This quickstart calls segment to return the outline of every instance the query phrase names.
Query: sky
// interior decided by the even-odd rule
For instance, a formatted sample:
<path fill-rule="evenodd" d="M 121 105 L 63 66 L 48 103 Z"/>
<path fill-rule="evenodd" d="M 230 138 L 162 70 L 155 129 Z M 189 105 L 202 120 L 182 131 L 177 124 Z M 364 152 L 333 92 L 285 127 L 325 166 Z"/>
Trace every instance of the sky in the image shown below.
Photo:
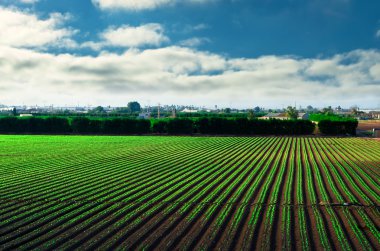
<path fill-rule="evenodd" d="M 258 106 L 269 108 L 283 108 L 289 105 L 321 107 L 332 106 L 368 108 L 380 108 L 380 1 L 374 0 L 64 0 L 0 0 L 0 104 L 13 105 L 41 105 L 70 106 L 79 105 L 126 106 L 129 101 L 137 101 L 144 105 L 168 104 L 214 107 L 250 108 Z"/>

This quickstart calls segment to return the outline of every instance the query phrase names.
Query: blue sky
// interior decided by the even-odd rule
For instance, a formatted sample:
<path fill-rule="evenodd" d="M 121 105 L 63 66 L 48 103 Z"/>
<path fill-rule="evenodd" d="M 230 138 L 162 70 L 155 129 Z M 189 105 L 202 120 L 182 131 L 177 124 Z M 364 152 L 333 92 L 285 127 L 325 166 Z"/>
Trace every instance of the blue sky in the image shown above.
<path fill-rule="evenodd" d="M 211 107 L 216 104 L 220 106 L 247 107 L 259 106 L 270 107 L 280 107 L 292 104 L 307 105 L 322 107 L 327 105 L 348 107 L 354 105 L 371 108 L 380 107 L 380 2 L 375 0 L 312 0 L 308 1 L 294 0 L 139 0 L 67 0 L 63 1 L 45 0 L 2 0 L 0 4 L 0 66 L 0 82 L 1 104 L 49 104 L 62 105 L 85 104 L 122 106 L 132 99 L 144 104 L 188 104 Z"/>

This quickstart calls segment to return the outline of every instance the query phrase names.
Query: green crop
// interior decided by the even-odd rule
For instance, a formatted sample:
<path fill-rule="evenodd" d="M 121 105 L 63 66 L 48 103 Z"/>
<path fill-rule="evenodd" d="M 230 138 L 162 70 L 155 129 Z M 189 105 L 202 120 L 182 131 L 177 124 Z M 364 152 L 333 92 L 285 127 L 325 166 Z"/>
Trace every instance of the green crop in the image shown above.
<path fill-rule="evenodd" d="M 270 137 L 209 137 L 111 136 L 23 136 L 1 135 L 0 143 L 0 247 L 5 250 L 20 250 L 125 249 L 190 250 L 277 249 L 376 250 L 380 247 L 379 217 L 380 191 L 380 141 L 356 138 Z"/>

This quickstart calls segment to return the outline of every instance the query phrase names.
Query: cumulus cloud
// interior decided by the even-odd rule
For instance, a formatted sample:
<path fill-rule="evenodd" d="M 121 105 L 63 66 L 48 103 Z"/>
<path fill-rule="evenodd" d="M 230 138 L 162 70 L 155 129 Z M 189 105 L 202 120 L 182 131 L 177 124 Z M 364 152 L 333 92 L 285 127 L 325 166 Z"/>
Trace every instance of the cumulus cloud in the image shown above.
<path fill-rule="evenodd" d="M 376 64 L 370 68 L 370 73 L 374 80 L 379 81 L 380 83 L 380 63 Z"/>
<path fill-rule="evenodd" d="M 71 16 L 58 13 L 53 13 L 46 19 L 41 19 L 34 14 L 14 8 L 8 8 L 0 7 L 0 44 L 16 47 L 38 47 L 50 45 L 62 45 L 73 46 L 74 42 L 70 38 L 75 32 L 74 30 L 61 27 L 62 25 Z"/>
<path fill-rule="evenodd" d="M 89 41 L 84 43 L 79 46 L 83 48 L 89 48 L 98 51 L 105 47 L 132 47 L 136 48 L 146 46 L 155 46 L 157 47 L 166 42 L 169 42 L 170 39 L 164 35 L 164 29 L 162 25 L 154 23 L 149 23 L 151 24 L 147 24 L 135 27 L 129 26 L 127 25 L 119 27 L 110 27 L 106 30 L 100 34 L 101 41 L 97 42 Z"/>
<path fill-rule="evenodd" d="M 163 34 L 164 28 L 159 24 L 153 23 L 137 26 L 139 27 L 124 26 L 117 28 L 110 28 L 105 31 L 101 35 L 107 44 L 115 46 L 130 47 L 138 47 L 146 45 L 151 45 L 158 46 L 164 42 L 166 42 L 170 39 Z"/>
<path fill-rule="evenodd" d="M 311 61 L 309 67 L 305 70 L 305 74 L 309 77 L 314 78 L 322 78 L 326 80 L 325 83 L 337 86 L 355 86 L 376 85 L 380 84 L 376 76 L 377 69 L 376 66 L 380 59 L 380 55 L 378 51 L 367 50 L 358 50 L 343 54 L 339 54 L 327 59 L 315 59 Z"/>
<path fill-rule="evenodd" d="M 204 3 L 214 1 L 212 0 L 180 0 L 182 1 L 176 0 L 92 0 L 93 4 L 104 10 L 121 10 L 119 9 L 127 10 L 131 10 L 138 11 L 142 10 L 153 9 L 163 6 L 168 5 L 172 5 L 178 3 Z"/>
<path fill-rule="evenodd" d="M 334 105 L 349 106 L 356 103 L 362 106 L 378 105 L 378 93 L 380 93 L 380 52 L 375 50 L 360 50 L 323 59 L 311 58 L 307 59 L 290 56 L 266 56 L 255 58 L 230 58 L 216 54 L 178 46 L 143 50 L 131 49 L 122 54 L 106 53 L 104 52 L 97 56 L 83 56 L 64 54 L 55 55 L 0 45 L 0 87 L 2 91 L 2 102 L 9 104 L 25 103 L 34 104 L 71 104 L 118 105 L 124 105 L 129 100 L 151 101 L 171 104 L 228 105 L 231 101 L 233 106 L 248 107 L 253 105 L 274 106 L 282 104 L 291 104 L 295 102 L 306 105 Z"/>
<path fill-rule="evenodd" d="M 210 39 L 201 37 L 195 37 L 193 38 L 192 38 L 180 41 L 179 43 L 181 46 L 190 47 L 197 47 L 203 44 L 211 42 Z"/>

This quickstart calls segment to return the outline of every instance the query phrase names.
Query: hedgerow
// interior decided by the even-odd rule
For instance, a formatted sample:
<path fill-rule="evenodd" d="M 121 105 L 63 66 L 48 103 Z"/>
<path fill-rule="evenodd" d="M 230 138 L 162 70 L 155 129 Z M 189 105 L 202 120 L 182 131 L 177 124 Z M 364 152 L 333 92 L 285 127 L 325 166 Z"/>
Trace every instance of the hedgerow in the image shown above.
<path fill-rule="evenodd" d="M 305 120 L 261 120 L 257 119 L 249 120 L 246 118 L 220 118 L 216 117 L 208 118 L 204 117 L 195 119 L 181 118 L 155 120 L 133 119 L 127 118 L 105 119 L 92 119 L 85 117 L 76 117 L 72 119 L 54 117 L 42 118 L 38 117 L 26 118 L 7 117 L 5 118 L 0 118 L 0 132 L 2 133 L 63 134 L 67 133 L 82 134 L 103 134 L 122 135 L 155 133 L 160 134 L 191 134 L 195 133 L 213 135 L 308 135 L 313 133 L 315 126 L 311 121 Z M 321 131 L 333 134 L 338 130 L 332 129 L 323 129 Z M 354 126 L 350 127 L 345 124 L 344 130 L 352 133 Z M 321 121 L 322 126 L 327 123 Z M 339 129 L 338 133 L 342 132 Z"/>

